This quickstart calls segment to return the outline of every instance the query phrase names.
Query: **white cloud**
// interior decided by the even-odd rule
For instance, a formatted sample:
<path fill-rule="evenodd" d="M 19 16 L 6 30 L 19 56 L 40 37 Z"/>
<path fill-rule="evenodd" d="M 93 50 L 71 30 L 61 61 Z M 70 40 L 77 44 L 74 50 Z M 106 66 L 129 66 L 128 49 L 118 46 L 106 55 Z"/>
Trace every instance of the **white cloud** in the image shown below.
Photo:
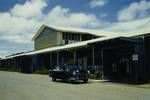
<path fill-rule="evenodd" d="M 107 30 L 115 32 L 121 32 L 121 33 L 134 31 L 147 28 L 150 28 L 150 18 L 142 18 L 144 19 L 139 19 L 131 21 L 122 22 L 118 22 L 113 24 L 108 28 L 104 29 Z"/>
<path fill-rule="evenodd" d="M 51 24 L 51 23 L 55 25 L 64 26 L 82 27 L 99 28 L 97 27 L 101 28 L 104 24 L 106 22 L 99 19 L 94 15 L 92 14 L 78 13 L 74 13 L 69 10 L 71 9 L 65 8 L 60 7 L 62 6 L 57 6 L 53 8 L 48 14 L 45 18 L 44 22 L 48 23 L 46 24 Z M 108 26 L 108 23 L 107 24 Z"/>
<path fill-rule="evenodd" d="M 1 22 L 0 26 L 0 30 L 1 32 L 12 33 L 21 33 L 31 31 L 31 27 L 33 29 L 35 28 L 33 28 L 35 24 L 37 24 L 36 20 L 32 19 L 27 19 L 23 17 L 19 17 L 11 16 L 10 13 L 0 13 L 0 22 Z"/>
<path fill-rule="evenodd" d="M 30 18 L 34 17 L 37 18 L 37 16 L 41 16 L 42 15 L 42 11 L 47 5 L 46 1 L 44 0 L 29 0 L 31 1 L 27 0 L 24 4 L 16 4 L 13 8 L 12 10 L 11 8 L 11 13 L 13 16 L 17 16 L 22 17 Z"/>
<path fill-rule="evenodd" d="M 40 19 L 43 15 L 42 10 L 47 6 L 46 1 L 46 0 L 28 0 L 23 4 L 16 4 L 11 10 L 7 12 L 0 12 L 0 36 L 1 34 L 0 40 L 4 40 L 19 43 L 31 43 L 31 38 L 35 33 L 41 24 Z"/>
<path fill-rule="evenodd" d="M 108 25 L 111 23 L 98 19 L 95 15 L 91 14 L 88 14 L 80 12 L 81 13 L 75 12 L 71 12 L 69 8 L 64 8 L 60 6 L 57 6 L 53 8 L 46 14 L 43 13 L 43 9 L 47 6 L 47 4 L 46 0 L 28 0 L 23 4 L 17 4 L 8 12 L 0 12 L 0 36 L 1 34 L 0 40 L 4 40 L 19 43 L 31 43 L 31 39 L 38 29 L 43 23 L 46 23 L 48 25 L 68 26 L 79 27 L 98 28 L 100 28 Z"/>
<path fill-rule="evenodd" d="M 10 13 L 0 13 L 0 33 L 1 35 L 0 40 L 5 40 L 15 42 L 27 43 L 31 42 L 30 39 L 31 41 L 31 37 L 27 37 L 32 35 L 30 34 L 33 34 L 33 31 L 34 33 L 36 29 L 37 31 L 37 27 L 41 24 L 39 22 L 33 19 L 28 19 L 21 17 L 19 17 L 11 16 Z"/>
<path fill-rule="evenodd" d="M 90 1 L 89 6 L 92 8 L 97 7 L 100 6 L 98 7 L 104 6 L 107 2 L 107 0 L 91 0 L 91 3 Z"/>
<path fill-rule="evenodd" d="M 150 16 L 150 1 L 142 0 L 138 3 L 136 2 L 132 3 L 127 7 L 123 9 L 118 12 L 118 20 L 121 21 L 125 21 L 137 19 L 142 18 L 149 16 Z"/>
<path fill-rule="evenodd" d="M 0 51 L 0 55 L 3 57 L 6 55 L 23 51 L 30 50 L 31 50 L 31 43 L 32 43 L 31 39 L 33 36 L 37 31 L 42 24 L 52 25 L 65 26 L 80 27 L 97 28 L 101 28 L 105 26 L 107 26 L 111 23 L 98 19 L 94 14 L 90 14 L 79 12 L 70 12 L 72 11 L 68 8 L 64 8 L 60 6 L 57 6 L 51 9 L 47 14 L 43 13 L 44 8 L 48 5 L 47 4 L 46 0 L 28 0 L 23 4 L 17 4 L 11 9 L 7 12 L 0 12 L 0 41 L 5 42 L 3 43 L 8 42 L 10 46 L 8 47 L 8 45 L 4 45 L 7 49 L 3 49 L 7 51 L 8 52 L 1 52 L 2 50 Z M 17 48 L 13 49 L 9 49 L 15 46 Z M 30 45 L 28 48 L 25 48 L 26 45 Z M 25 43 L 25 47 L 24 45 Z"/>
<path fill-rule="evenodd" d="M 26 33 L 28 34 L 15 34 L 17 33 L 7 34 L 7 33 L 3 35 L 2 34 L 0 40 L 6 40 L 10 42 L 21 43 L 31 43 L 31 37 L 34 36 L 30 33 L 31 34 Z"/>
<path fill-rule="evenodd" d="M 31 40 L 32 37 L 36 32 L 40 26 L 44 23 L 48 25 L 68 26 L 77 27 L 95 28 L 98 29 L 104 28 L 109 26 L 111 26 L 105 30 L 107 30 L 119 32 L 124 32 L 131 31 L 137 29 L 148 27 L 150 27 L 150 18 L 144 18 L 140 20 L 129 21 L 123 22 L 119 22 L 112 24 L 95 16 L 94 14 L 90 14 L 81 12 L 73 12 L 68 8 L 64 8 L 60 6 L 56 6 L 50 10 L 47 14 L 43 13 L 44 8 L 48 5 L 47 4 L 46 0 L 28 0 L 23 4 L 16 4 L 10 11 L 6 12 L 0 12 L 0 41 L 7 41 L 13 43 L 20 44 L 24 43 L 28 44 L 32 43 Z M 149 6 L 147 4 L 144 11 L 146 11 L 148 10 Z M 145 15 L 145 13 L 144 13 L 138 16 L 145 16 L 147 15 L 147 11 Z M 104 17 L 108 15 L 102 14 L 101 13 L 100 17 Z M 5 53 L 6 56 L 9 53 L 6 52 Z M 4 53 L 0 53 L 0 54 L 4 55 Z M 9 52 L 10 54 L 10 51 L 13 51 L 11 49 Z M 141 3 L 139 4 L 143 4 L 145 3 Z M 120 14 L 121 16 L 121 12 L 120 10 Z M 122 20 L 120 21 L 123 21 L 123 17 Z M 133 20 L 135 18 L 134 16 Z M 147 1 L 142 1 L 145 2 Z M 22 50 L 25 48 L 21 49 Z"/>

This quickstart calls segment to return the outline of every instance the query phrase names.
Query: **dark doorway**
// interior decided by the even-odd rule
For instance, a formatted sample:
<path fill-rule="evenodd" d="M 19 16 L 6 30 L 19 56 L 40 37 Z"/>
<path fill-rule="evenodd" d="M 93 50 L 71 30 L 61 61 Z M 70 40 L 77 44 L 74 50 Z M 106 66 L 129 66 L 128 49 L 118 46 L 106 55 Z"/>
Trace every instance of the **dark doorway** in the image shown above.
<path fill-rule="evenodd" d="M 108 47 L 103 49 L 103 64 L 104 78 L 115 80 L 122 80 L 129 81 L 133 80 L 134 77 L 135 69 L 132 63 L 132 58 L 133 52 L 134 50 L 132 45 L 128 44 L 124 45 L 114 46 Z"/>
<path fill-rule="evenodd" d="M 145 39 L 145 56 L 146 66 L 147 78 L 149 78 L 150 81 L 150 36 L 146 36 Z"/>

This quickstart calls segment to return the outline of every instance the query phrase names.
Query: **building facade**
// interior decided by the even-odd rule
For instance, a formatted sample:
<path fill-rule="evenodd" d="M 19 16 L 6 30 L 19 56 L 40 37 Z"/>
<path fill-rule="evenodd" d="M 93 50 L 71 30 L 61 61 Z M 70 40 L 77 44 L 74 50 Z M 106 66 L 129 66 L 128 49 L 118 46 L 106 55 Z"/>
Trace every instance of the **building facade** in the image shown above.
<path fill-rule="evenodd" d="M 34 41 L 34 49 L 37 50 L 43 49 L 56 46 L 60 46 L 68 44 L 77 42 L 84 41 L 100 37 L 104 37 L 103 36 L 89 33 L 86 32 L 88 31 L 78 31 L 74 30 L 62 29 L 60 30 L 59 28 L 51 27 L 43 25 L 41 27 L 35 35 L 32 40 Z"/>
<path fill-rule="evenodd" d="M 145 30 L 122 34 L 117 34 L 108 32 L 78 29 L 51 27 L 43 25 L 38 31 L 35 35 L 32 40 L 34 41 L 35 49 L 34 51 L 9 56 L 5 58 L 0 60 L 0 68 L 10 66 L 20 70 L 25 73 L 31 73 L 35 71 L 40 70 L 43 68 L 49 69 L 55 66 L 65 64 L 74 64 L 78 66 L 82 66 L 84 68 L 88 70 L 92 73 L 101 72 L 103 76 L 103 79 L 117 80 L 128 81 L 134 83 L 138 83 L 145 82 L 150 80 L 150 44 L 149 46 L 150 40 L 150 30 Z"/>

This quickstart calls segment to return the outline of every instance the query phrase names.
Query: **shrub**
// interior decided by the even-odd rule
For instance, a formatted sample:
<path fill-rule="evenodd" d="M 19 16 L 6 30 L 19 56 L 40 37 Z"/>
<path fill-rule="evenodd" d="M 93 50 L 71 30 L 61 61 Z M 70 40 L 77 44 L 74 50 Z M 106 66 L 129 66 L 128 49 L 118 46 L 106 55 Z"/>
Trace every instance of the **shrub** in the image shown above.
<path fill-rule="evenodd" d="M 20 67 L 19 69 L 16 69 L 16 72 L 21 72 L 21 71 Z"/>
<path fill-rule="evenodd" d="M 102 74 L 99 70 L 98 72 L 93 73 L 95 74 L 90 74 L 90 78 L 93 79 L 102 79 Z"/>
<path fill-rule="evenodd" d="M 48 75 L 48 72 L 50 72 L 46 69 L 41 69 L 43 70 L 38 70 L 32 73 L 35 74 L 39 74 Z"/>
<path fill-rule="evenodd" d="M 5 66 L 7 67 L 0 68 L 0 70 L 5 71 L 16 71 L 16 68 L 15 67 Z"/>

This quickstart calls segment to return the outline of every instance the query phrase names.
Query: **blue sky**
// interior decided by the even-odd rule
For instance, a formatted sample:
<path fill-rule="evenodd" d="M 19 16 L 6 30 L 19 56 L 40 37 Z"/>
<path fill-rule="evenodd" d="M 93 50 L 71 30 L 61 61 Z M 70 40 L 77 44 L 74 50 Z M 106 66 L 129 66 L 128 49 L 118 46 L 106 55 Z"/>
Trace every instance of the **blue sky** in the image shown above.
<path fill-rule="evenodd" d="M 148 28 L 150 27 L 150 0 L 1 0 L 0 3 L 0 57 L 4 57 L 4 56 L 19 52 L 33 50 L 33 43 L 31 40 L 33 36 L 42 24 L 62 26 L 76 27 L 96 29 L 97 30 L 104 30 L 116 32 L 123 32 L 121 33 L 127 32 L 134 31 L 139 29 Z"/>

